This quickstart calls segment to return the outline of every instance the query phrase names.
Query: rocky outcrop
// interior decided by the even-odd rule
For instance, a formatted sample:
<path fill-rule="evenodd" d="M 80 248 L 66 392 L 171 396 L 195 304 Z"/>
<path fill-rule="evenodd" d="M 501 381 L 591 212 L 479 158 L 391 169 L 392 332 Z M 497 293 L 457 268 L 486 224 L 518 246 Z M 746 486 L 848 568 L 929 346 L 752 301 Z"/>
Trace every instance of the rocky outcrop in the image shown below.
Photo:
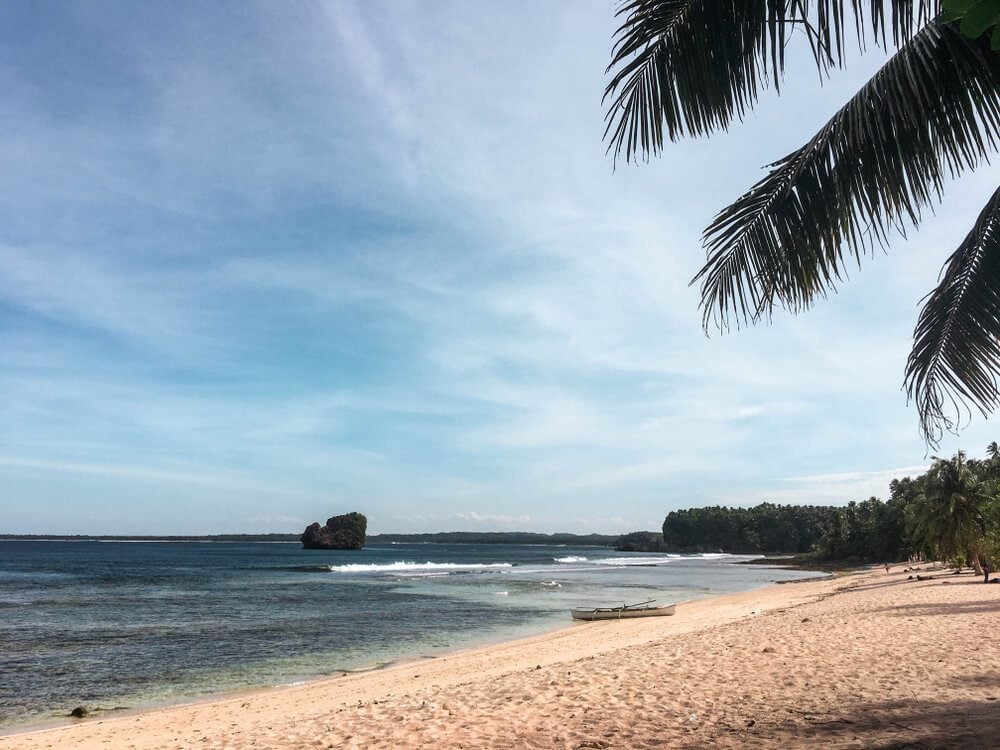
<path fill-rule="evenodd" d="M 350 513 L 329 518 L 324 526 L 314 523 L 307 527 L 301 537 L 303 548 L 308 549 L 336 549 L 359 550 L 364 547 L 366 537 L 367 519 L 363 514 L 356 512 Z"/>
<path fill-rule="evenodd" d="M 620 551 L 641 552 L 664 552 L 668 551 L 661 533 L 653 532 L 638 531 L 627 534 L 619 538 L 615 544 L 615 549 Z"/>

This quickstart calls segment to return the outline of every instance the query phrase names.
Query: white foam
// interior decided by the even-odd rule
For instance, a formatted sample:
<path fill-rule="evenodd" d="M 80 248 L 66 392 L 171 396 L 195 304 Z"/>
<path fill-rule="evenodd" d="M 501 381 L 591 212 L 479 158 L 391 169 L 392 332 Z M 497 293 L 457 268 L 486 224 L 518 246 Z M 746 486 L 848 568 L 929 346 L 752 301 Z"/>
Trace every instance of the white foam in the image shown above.
<path fill-rule="evenodd" d="M 387 573 L 442 572 L 442 573 L 507 568 L 513 567 L 511 563 L 442 563 L 427 562 L 421 563 L 406 561 L 397 561 L 390 563 L 329 565 L 329 571 L 337 573 Z"/>
<path fill-rule="evenodd" d="M 672 561 L 675 558 L 661 557 L 621 557 L 619 558 L 604 558 L 591 561 L 596 565 L 620 567 L 631 566 L 642 566 L 661 565 Z"/>
<path fill-rule="evenodd" d="M 567 557 L 554 558 L 554 562 L 561 563 L 574 563 L 587 562 L 588 558 L 584 556 L 565 556 Z"/>

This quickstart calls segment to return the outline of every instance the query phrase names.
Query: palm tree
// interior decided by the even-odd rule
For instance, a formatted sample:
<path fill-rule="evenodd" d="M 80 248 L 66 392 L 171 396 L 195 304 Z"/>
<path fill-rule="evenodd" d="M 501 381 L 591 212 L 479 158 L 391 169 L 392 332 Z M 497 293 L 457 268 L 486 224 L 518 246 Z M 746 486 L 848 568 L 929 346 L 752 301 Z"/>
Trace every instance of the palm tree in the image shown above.
<path fill-rule="evenodd" d="M 628 161 L 659 154 L 665 141 L 724 130 L 751 110 L 760 91 L 771 84 L 780 91 L 787 43 L 796 32 L 808 43 L 821 74 L 844 64 L 845 39 L 854 26 L 860 47 L 868 41 L 895 49 L 895 54 L 806 144 L 771 165 L 770 173 L 717 215 L 703 235 L 708 261 L 691 282 L 700 282 L 704 327 L 724 330 L 770 318 L 776 306 L 799 313 L 836 288 L 845 275 L 845 265 L 886 246 L 893 231 L 917 225 L 928 207 L 940 198 L 946 178 L 985 164 L 1000 140 L 1000 54 L 989 46 L 1000 48 L 1000 26 L 993 28 L 996 0 L 943 0 L 968 15 L 941 15 L 939 0 L 625 0 L 617 12 L 624 19 L 616 34 L 605 94 L 608 150 Z M 935 445 L 945 429 L 954 430 L 972 406 L 987 414 L 999 405 L 996 378 L 1000 370 L 1000 192 L 998 188 L 945 266 L 918 319 L 904 379 L 909 397 L 915 399 L 924 438 Z"/>
<path fill-rule="evenodd" d="M 911 538 L 941 560 L 957 560 L 962 564 L 970 557 L 977 572 L 981 572 L 981 561 L 986 537 L 991 529 L 990 516 L 994 500 L 984 479 L 976 474 L 962 451 L 950 460 L 936 458 L 923 480 L 923 490 L 909 507 L 908 527 Z"/>
<path fill-rule="evenodd" d="M 1000 461 L 1000 445 L 998 445 L 997 441 L 993 441 L 986 447 L 987 454 L 993 462 Z"/>

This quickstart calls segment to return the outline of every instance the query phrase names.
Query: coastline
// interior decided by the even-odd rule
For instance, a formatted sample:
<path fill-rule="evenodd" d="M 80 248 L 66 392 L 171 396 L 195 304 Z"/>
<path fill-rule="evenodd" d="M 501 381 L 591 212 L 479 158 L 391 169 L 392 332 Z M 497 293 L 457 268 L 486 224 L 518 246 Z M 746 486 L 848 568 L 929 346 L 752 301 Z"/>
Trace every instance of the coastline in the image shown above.
<path fill-rule="evenodd" d="M 495 634 L 479 642 L 428 653 L 419 652 L 403 655 L 389 662 L 374 662 L 370 665 L 352 669 L 338 670 L 338 674 L 304 677 L 287 683 L 254 686 L 161 702 L 157 701 L 119 709 L 101 709 L 94 711 L 83 721 L 68 716 L 19 725 L 0 727 L 0 750 L 5 750 L 3 740 L 72 728 L 94 723 L 114 721 L 213 704 L 221 704 L 275 692 L 330 685 L 413 666 L 480 654 L 488 655 L 495 650 L 517 650 L 522 645 L 544 644 L 551 637 L 564 633 L 568 634 L 591 623 L 571 621 L 566 610 L 566 621 L 556 624 L 550 622 L 535 632 L 525 635 Z M 709 609 L 746 596 L 776 588 L 782 585 L 834 580 L 830 574 L 819 573 L 808 578 L 773 581 L 769 584 L 745 591 L 727 594 L 720 594 L 676 602 L 690 616 L 693 605 Z M 677 621 L 673 616 L 658 621 L 662 626 Z"/>
<path fill-rule="evenodd" d="M 307 687 L 421 664 L 433 661 L 546 637 L 562 630 L 575 627 L 575 623 L 549 624 L 525 635 L 494 634 L 466 645 L 440 648 L 431 653 L 416 651 L 395 657 L 388 661 L 373 661 L 363 666 L 335 670 L 329 674 L 307 675 L 285 682 L 233 688 L 193 696 L 162 700 L 153 699 L 146 703 L 107 709 L 101 708 L 90 711 L 85 720 L 76 719 L 66 715 L 19 725 L 0 726 L 0 750 L 4 748 L 2 742 L 7 739 L 79 726 L 83 724 L 133 718 L 178 709 L 191 708 L 207 704 L 224 703 L 266 693 Z M 779 581 L 769 585 L 798 581 Z"/>
<path fill-rule="evenodd" d="M 784 578 L 801 578 L 807 573 L 732 565 L 738 559 L 723 555 L 645 556 L 589 548 L 443 545 L 392 545 L 355 552 L 314 554 L 278 544 L 93 544 L 84 549 L 55 542 L 50 547 L 10 542 L 0 544 L 0 584 L 11 596 L 2 627 L 0 734 L 68 724 L 70 709 L 84 705 L 94 719 L 224 697 L 273 686 L 288 685 L 414 658 L 440 655 L 552 631 L 569 623 L 568 611 L 573 606 L 640 601 L 652 596 L 666 603 L 756 588 Z"/>
<path fill-rule="evenodd" d="M 572 624 L 552 632 L 430 658 L 401 662 L 382 669 L 105 718 L 90 718 L 71 725 L 0 736 L 0 750 L 37 750 L 53 748 L 310 747 L 704 747 L 837 746 L 841 742 L 871 746 L 886 737 L 913 742 L 916 735 L 964 738 L 934 747 L 987 746 L 1000 738 L 990 719 L 1000 702 L 1000 646 L 988 629 L 1000 613 L 1000 587 L 977 585 L 970 575 L 910 581 L 900 565 L 887 574 L 882 568 L 840 577 L 778 585 L 681 604 L 673 617 Z M 979 721 L 972 707 L 987 708 Z"/>

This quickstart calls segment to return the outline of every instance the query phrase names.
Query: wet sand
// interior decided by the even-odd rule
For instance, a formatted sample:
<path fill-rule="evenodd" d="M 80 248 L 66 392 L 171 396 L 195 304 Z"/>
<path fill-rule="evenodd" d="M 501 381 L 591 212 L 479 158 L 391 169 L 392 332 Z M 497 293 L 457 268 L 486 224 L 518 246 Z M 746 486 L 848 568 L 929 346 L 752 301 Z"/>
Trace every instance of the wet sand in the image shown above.
<path fill-rule="evenodd" d="M 985 748 L 1000 746 L 1000 586 L 938 570 L 930 581 L 906 580 L 911 574 L 898 565 L 889 573 L 879 569 L 841 578 L 794 583 L 679 605 L 676 616 L 576 624 L 555 633 L 371 672 L 115 718 L 88 718 L 70 726 L 0 737 L 0 750 L 203 748 L 242 750 L 269 748 Z"/>

